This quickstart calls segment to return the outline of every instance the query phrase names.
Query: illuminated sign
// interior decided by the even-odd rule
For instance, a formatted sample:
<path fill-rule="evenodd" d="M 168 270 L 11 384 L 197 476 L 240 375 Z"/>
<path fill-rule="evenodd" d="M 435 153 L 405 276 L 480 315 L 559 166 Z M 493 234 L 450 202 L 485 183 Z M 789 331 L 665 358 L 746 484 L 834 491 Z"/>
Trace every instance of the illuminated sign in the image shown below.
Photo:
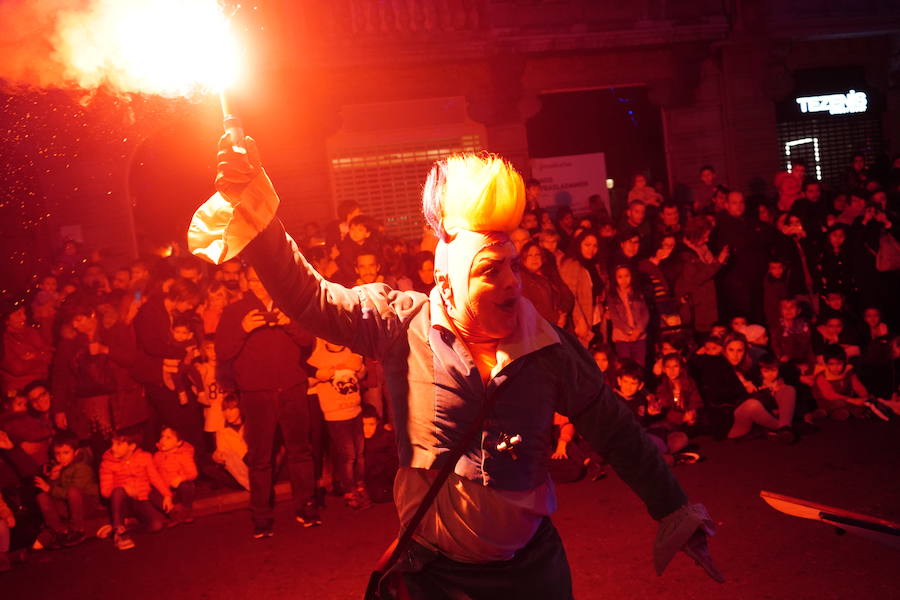
<path fill-rule="evenodd" d="M 867 95 L 863 92 L 858 92 L 854 90 L 850 90 L 847 94 L 834 94 L 796 98 L 796 102 L 800 107 L 801 113 L 826 112 L 832 115 L 838 115 L 852 113 L 859 113 L 866 112 L 868 105 Z"/>

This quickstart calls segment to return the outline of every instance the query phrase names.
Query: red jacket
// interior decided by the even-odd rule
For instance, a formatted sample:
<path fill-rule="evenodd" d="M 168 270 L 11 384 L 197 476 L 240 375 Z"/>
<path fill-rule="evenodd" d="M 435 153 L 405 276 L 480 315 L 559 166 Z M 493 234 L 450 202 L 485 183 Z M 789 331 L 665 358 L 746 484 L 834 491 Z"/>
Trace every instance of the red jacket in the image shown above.
<path fill-rule="evenodd" d="M 155 466 L 151 455 L 147 452 L 136 448 L 129 458 L 122 459 L 116 458 L 110 449 L 104 453 L 100 467 L 100 490 L 103 497 L 110 497 L 114 489 L 119 487 L 123 488 L 129 497 L 139 500 L 147 500 L 152 486 L 156 488 L 163 496 L 170 496 L 171 492 Z"/>
<path fill-rule="evenodd" d="M 198 473 L 194 457 L 195 452 L 193 446 L 187 442 L 182 442 L 169 452 L 160 450 L 154 453 L 153 460 L 158 471 L 168 487 L 176 487 L 171 484 L 176 477 L 183 481 L 189 481 L 197 478 Z"/>

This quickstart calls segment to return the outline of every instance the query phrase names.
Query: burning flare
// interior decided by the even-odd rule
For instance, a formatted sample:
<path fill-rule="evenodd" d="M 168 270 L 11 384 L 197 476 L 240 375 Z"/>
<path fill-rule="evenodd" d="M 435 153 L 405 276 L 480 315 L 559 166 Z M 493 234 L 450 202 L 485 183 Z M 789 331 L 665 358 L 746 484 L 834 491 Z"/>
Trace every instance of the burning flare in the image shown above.
<path fill-rule="evenodd" d="M 0 62 L 0 78 L 13 87 L 76 88 L 91 90 L 103 87 L 116 94 L 149 94 L 169 97 L 188 96 L 198 93 L 220 93 L 238 78 L 240 64 L 236 42 L 229 28 L 229 20 L 218 0 L 4 0 L 0 8 L 0 27 L 6 32 L 0 46 L 3 56 Z"/>
<path fill-rule="evenodd" d="M 59 15 L 55 58 L 63 65 L 66 78 L 81 88 L 90 89 L 105 85 L 118 92 L 151 94 L 171 97 L 190 95 L 197 92 L 221 92 L 231 84 L 237 76 L 238 58 L 235 44 L 229 29 L 229 22 L 216 0 L 95 0 L 87 10 L 64 11 Z"/>

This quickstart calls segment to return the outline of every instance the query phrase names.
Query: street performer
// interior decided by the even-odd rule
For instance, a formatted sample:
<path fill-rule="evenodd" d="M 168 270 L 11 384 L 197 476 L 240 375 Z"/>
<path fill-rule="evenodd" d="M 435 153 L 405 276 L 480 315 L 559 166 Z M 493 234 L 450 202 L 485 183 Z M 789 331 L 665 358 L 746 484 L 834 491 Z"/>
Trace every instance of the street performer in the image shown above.
<path fill-rule="evenodd" d="M 236 154 L 225 136 L 220 144 L 215 194 L 196 211 L 188 236 L 193 253 L 219 264 L 239 254 L 254 267 L 279 309 L 312 334 L 383 363 L 401 464 L 393 492 L 402 528 L 409 522 L 458 444 L 464 446 L 414 532 L 411 543 L 387 572 L 394 588 L 415 599 L 512 597 L 568 600 L 573 597 L 570 573 L 562 542 L 550 518 L 557 505 L 548 470 L 554 411 L 566 416 L 644 502 L 652 518 L 661 522 L 653 557 L 659 574 L 678 550 L 684 550 L 715 579 L 722 580 L 709 555 L 706 537 L 715 531 L 703 505 L 692 504 L 626 406 L 617 399 L 576 337 L 544 320 L 521 292 L 518 255 L 508 234 L 518 226 L 525 206 L 524 181 L 512 166 L 494 154 L 459 154 L 434 164 L 423 189 L 423 214 L 439 240 L 435 255 L 435 285 L 429 294 L 393 290 L 382 282 L 347 288 L 324 279 L 307 262 L 276 216 L 279 199 L 260 162 L 255 142 L 247 137 L 247 155 Z"/>

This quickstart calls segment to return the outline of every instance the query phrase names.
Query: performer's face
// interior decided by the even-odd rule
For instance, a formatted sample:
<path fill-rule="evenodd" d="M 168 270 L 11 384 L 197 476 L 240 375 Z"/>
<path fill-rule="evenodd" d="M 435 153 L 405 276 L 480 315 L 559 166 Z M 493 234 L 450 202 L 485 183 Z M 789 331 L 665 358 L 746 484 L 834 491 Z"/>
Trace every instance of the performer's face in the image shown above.
<path fill-rule="evenodd" d="M 509 336 L 517 325 L 517 305 L 521 296 L 521 280 L 519 274 L 519 261 L 515 247 L 511 242 L 489 246 L 478 252 L 473 260 L 469 275 L 467 303 L 475 323 L 465 324 L 467 329 L 473 329 L 490 338 L 499 339 Z"/>

